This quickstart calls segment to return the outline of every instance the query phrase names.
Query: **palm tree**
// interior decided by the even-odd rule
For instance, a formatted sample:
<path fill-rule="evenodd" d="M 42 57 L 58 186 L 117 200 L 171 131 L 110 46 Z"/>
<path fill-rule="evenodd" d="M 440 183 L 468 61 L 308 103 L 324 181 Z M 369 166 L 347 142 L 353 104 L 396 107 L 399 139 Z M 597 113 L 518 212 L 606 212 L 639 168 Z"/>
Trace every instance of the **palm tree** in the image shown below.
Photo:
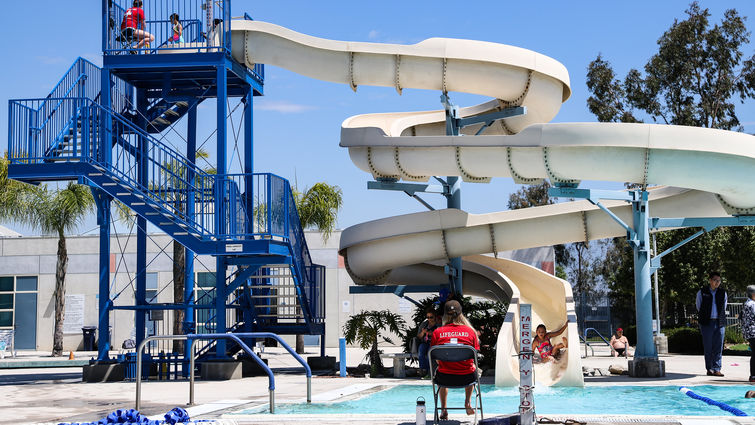
<path fill-rule="evenodd" d="M 343 204 L 343 196 L 340 187 L 322 182 L 319 182 L 300 193 L 294 186 L 293 193 L 302 228 L 314 228 L 323 233 L 323 239 L 327 240 L 335 228 L 337 221 L 337 215 Z"/>
<path fill-rule="evenodd" d="M 11 221 L 24 222 L 23 218 L 26 217 L 29 210 L 29 200 L 28 195 L 34 191 L 37 187 L 14 180 L 8 178 L 8 165 L 7 150 L 0 159 L 0 218 Z"/>
<path fill-rule="evenodd" d="M 59 238 L 57 256 L 55 298 L 55 323 L 52 356 L 62 355 L 64 313 L 65 305 L 65 278 L 68 260 L 65 233 L 74 230 L 94 208 L 94 200 L 89 187 L 71 183 L 63 190 L 49 191 L 46 185 L 38 187 L 8 179 L 8 162 L 7 153 L 0 160 L 0 218 L 37 227 L 43 233 L 57 233 Z"/>
<path fill-rule="evenodd" d="M 379 338 L 390 344 L 394 343 L 388 338 L 381 335 L 381 331 L 386 330 L 396 335 L 400 335 L 405 331 L 406 325 L 403 317 L 398 314 L 385 310 L 387 311 L 363 311 L 358 314 L 351 316 L 344 326 L 343 330 L 345 337 L 347 343 L 351 344 L 357 341 L 361 349 L 369 349 L 366 357 L 370 366 L 371 376 L 375 376 L 383 374 L 383 367 L 378 346 Z"/>
<path fill-rule="evenodd" d="M 28 214 L 23 220 L 31 224 L 45 234 L 58 234 L 58 241 L 56 275 L 56 284 L 54 293 L 55 305 L 55 320 L 52 356 L 61 356 L 63 349 L 63 330 L 65 303 L 65 281 L 68 258 L 65 234 L 77 228 L 88 214 L 94 210 L 94 199 L 89 187 L 69 182 L 68 186 L 62 190 L 51 191 L 45 186 L 39 188 L 33 192 L 31 204 Z"/>
<path fill-rule="evenodd" d="M 295 186 L 292 191 L 302 228 L 314 228 L 321 232 L 323 236 L 323 240 L 327 241 L 334 230 L 337 222 L 337 215 L 343 204 L 343 196 L 340 187 L 322 182 L 318 182 L 311 187 L 300 193 Z M 300 354 L 304 353 L 303 335 L 296 335 L 296 352 Z"/>

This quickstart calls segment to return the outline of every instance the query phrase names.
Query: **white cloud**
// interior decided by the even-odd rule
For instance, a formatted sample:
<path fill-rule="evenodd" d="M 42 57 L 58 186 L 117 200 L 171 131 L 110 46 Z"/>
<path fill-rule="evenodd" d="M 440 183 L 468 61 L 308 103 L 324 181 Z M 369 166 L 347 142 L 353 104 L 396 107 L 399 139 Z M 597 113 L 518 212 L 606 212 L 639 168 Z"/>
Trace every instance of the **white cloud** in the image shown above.
<path fill-rule="evenodd" d="M 291 103 L 287 101 L 259 101 L 254 104 L 256 110 L 277 112 L 286 114 L 299 113 L 316 109 L 314 106 Z"/>
<path fill-rule="evenodd" d="M 369 31 L 368 35 L 368 39 L 371 40 L 376 40 L 379 36 L 379 32 L 380 31 L 372 29 L 374 30 Z"/>

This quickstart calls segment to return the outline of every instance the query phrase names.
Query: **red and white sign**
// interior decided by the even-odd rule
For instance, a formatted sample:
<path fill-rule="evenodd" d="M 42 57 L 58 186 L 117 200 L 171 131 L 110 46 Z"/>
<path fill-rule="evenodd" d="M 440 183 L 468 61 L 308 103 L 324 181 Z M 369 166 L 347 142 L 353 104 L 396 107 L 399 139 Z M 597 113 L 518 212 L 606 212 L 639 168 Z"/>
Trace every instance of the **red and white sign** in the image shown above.
<path fill-rule="evenodd" d="M 530 425 L 534 424 L 535 412 L 534 408 L 533 387 L 533 365 L 532 358 L 533 354 L 531 350 L 533 334 L 531 314 L 531 305 L 527 304 L 520 304 L 520 349 L 519 358 L 520 380 L 520 402 L 519 411 L 522 425 Z"/>

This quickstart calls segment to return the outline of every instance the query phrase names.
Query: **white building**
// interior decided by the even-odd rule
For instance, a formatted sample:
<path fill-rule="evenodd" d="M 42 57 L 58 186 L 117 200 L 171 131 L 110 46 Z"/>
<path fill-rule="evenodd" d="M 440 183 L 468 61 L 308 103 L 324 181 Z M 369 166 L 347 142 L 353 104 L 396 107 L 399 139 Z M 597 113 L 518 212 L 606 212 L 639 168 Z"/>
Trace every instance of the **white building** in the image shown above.
<path fill-rule="evenodd" d="M 55 273 L 57 258 L 57 237 L 26 237 L 5 228 L 0 228 L 0 329 L 15 329 L 15 349 L 51 351 L 54 327 L 54 303 Z M 326 266 L 326 347 L 337 347 L 343 325 L 354 311 L 388 309 L 402 314 L 408 322 L 415 308 L 409 301 L 390 294 L 351 295 L 348 289 L 353 283 L 344 267 L 343 260 L 337 253 L 341 231 L 335 231 L 325 243 L 319 233 L 307 231 L 306 235 L 313 262 Z M 98 326 L 98 288 L 99 244 L 98 235 L 67 236 L 68 262 L 66 278 L 66 314 L 64 326 L 64 352 L 83 349 L 82 326 Z M 173 239 L 161 233 L 148 235 L 147 300 L 152 303 L 167 303 L 173 301 L 172 272 Z M 115 306 L 134 304 L 136 261 L 136 239 L 134 235 L 113 235 L 111 239 L 111 296 Z M 125 339 L 132 338 L 135 332 L 134 312 L 125 310 L 115 310 L 111 315 L 112 346 L 117 350 Z M 198 298 L 203 292 L 202 287 L 214 286 L 211 273 L 216 265 L 213 257 L 200 256 L 195 259 L 195 279 Z M 149 315 L 147 323 L 147 334 L 172 334 L 172 312 L 160 312 Z M 421 299 L 430 294 L 409 294 L 415 299 Z M 307 339 L 314 344 L 317 340 Z"/>

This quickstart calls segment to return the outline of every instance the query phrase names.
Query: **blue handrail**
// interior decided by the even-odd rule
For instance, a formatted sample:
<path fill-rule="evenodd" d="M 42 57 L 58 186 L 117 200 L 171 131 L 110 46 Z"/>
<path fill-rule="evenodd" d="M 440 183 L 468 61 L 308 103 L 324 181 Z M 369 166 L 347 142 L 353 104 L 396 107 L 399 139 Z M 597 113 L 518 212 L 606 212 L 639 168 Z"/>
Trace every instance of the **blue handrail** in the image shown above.
<path fill-rule="evenodd" d="M 157 44 L 141 50 L 139 53 L 149 53 L 162 49 L 176 49 L 197 52 L 223 52 L 231 54 L 230 20 L 231 0 L 183 0 L 179 2 L 167 2 L 160 0 L 144 0 L 142 8 L 145 19 L 141 29 L 152 35 Z M 112 0 L 112 4 L 104 0 L 105 13 L 103 19 L 108 20 L 102 27 L 104 32 L 102 36 L 103 51 L 105 55 L 119 55 L 135 50 L 128 46 L 123 46 L 116 40 L 121 34 L 121 27 L 127 10 L 131 8 L 133 0 Z M 176 13 L 183 28 L 184 41 L 192 45 L 172 45 L 166 42 L 174 35 L 170 17 Z"/>
<path fill-rule="evenodd" d="M 277 341 L 304 367 L 307 379 L 307 402 L 311 404 L 311 379 L 312 375 L 311 370 L 307 363 L 287 344 L 276 334 L 268 332 L 250 332 L 252 333 L 229 334 L 204 334 L 170 335 L 155 336 L 149 337 L 140 343 L 136 350 L 136 390 L 135 409 L 139 410 L 141 403 L 141 386 L 142 376 L 141 372 L 143 359 L 141 354 L 144 348 L 150 341 L 157 340 L 185 340 L 189 342 L 188 352 L 193 353 L 193 341 L 203 339 L 215 340 L 220 339 L 229 339 L 238 343 L 246 353 L 254 359 L 259 366 L 263 368 L 268 376 L 269 384 L 268 386 L 270 398 L 270 412 L 274 414 L 274 393 L 275 387 L 274 376 L 271 369 L 260 359 L 253 352 L 240 338 L 271 338 Z M 194 366 L 195 356 L 192 354 L 190 358 L 190 394 L 189 405 L 194 405 Z"/>

